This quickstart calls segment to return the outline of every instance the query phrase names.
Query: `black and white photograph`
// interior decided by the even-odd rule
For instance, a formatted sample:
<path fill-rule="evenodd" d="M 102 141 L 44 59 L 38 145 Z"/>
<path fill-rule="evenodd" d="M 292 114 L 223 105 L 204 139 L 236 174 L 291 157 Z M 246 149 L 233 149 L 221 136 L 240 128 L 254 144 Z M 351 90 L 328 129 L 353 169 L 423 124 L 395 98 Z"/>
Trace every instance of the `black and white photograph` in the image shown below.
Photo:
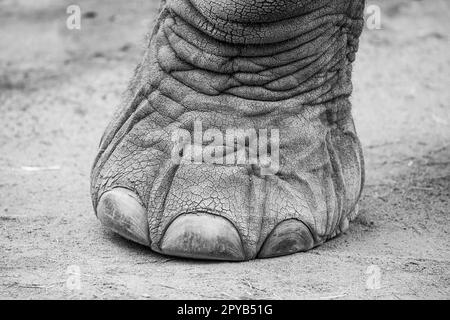
<path fill-rule="evenodd" d="M 205 318 L 216 316 L 270 316 L 277 313 L 276 301 L 326 300 L 450 300 L 450 0 L 0 0 L 0 300 L 128 300 L 179 301 L 167 314 Z M 205 306 L 209 301 L 228 301 L 219 308 Z"/>

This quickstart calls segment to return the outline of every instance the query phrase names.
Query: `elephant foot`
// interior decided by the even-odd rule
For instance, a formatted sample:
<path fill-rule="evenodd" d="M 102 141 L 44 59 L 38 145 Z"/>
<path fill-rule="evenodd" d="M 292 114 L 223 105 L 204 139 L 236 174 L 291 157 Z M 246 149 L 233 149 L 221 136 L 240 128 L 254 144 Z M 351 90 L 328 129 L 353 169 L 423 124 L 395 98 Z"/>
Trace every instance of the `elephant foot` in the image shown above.
<path fill-rule="evenodd" d="M 105 172 L 103 176 L 113 175 L 117 180 L 103 179 L 99 181 L 113 181 L 102 194 L 97 204 L 97 216 L 104 225 L 126 238 L 150 247 L 155 251 L 163 254 L 187 258 L 236 261 L 274 257 L 307 251 L 346 230 L 356 211 L 356 205 L 362 185 L 362 170 L 356 141 L 345 137 L 325 139 L 324 146 L 315 152 L 325 157 L 318 167 L 310 168 L 304 164 L 293 168 L 287 166 L 275 175 L 262 176 L 253 166 L 228 166 L 205 163 L 189 163 L 173 164 L 170 159 L 158 167 L 148 167 L 148 174 L 154 178 L 152 184 L 141 184 L 134 174 L 115 171 L 117 166 L 113 167 L 114 173 Z M 143 189 L 132 190 L 132 183 L 125 188 L 121 186 L 130 180 Z M 119 167 L 128 167 L 123 163 Z"/>
<path fill-rule="evenodd" d="M 364 180 L 364 165 L 361 147 L 353 122 L 350 99 L 352 91 L 351 74 L 363 22 L 364 0 L 310 1 L 262 1 L 258 7 L 248 0 L 213 1 L 193 0 L 162 1 L 161 11 L 144 57 L 136 72 L 124 101 L 105 132 L 92 170 L 91 187 L 93 206 L 102 224 L 128 239 L 150 247 L 154 251 L 173 256 L 201 259 L 240 261 L 259 258 L 267 258 L 307 251 L 344 232 L 355 215 Z"/>

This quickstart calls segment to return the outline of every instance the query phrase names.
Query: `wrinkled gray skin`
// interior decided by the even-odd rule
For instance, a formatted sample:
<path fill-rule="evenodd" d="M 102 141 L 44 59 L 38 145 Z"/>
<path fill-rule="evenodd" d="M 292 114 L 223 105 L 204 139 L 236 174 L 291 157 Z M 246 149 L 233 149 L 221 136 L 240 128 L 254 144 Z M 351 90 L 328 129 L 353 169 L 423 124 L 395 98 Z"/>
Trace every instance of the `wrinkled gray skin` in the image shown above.
<path fill-rule="evenodd" d="M 168 0 L 162 3 L 159 17 L 144 57 L 131 82 L 128 95 L 104 134 L 91 176 L 92 197 L 97 216 L 103 224 L 127 238 L 150 247 L 155 251 L 169 255 L 202 259 L 241 260 L 279 256 L 311 249 L 345 231 L 357 214 L 357 206 L 364 180 L 363 156 L 352 118 L 349 98 L 352 92 L 351 71 L 363 25 L 363 0 Z M 174 145 L 171 134 L 179 127 L 193 132 L 194 121 L 202 121 L 203 130 L 214 128 L 224 132 L 229 128 L 280 129 L 280 168 L 276 175 L 262 175 L 259 165 L 222 165 L 206 163 L 175 163 L 170 159 Z"/>

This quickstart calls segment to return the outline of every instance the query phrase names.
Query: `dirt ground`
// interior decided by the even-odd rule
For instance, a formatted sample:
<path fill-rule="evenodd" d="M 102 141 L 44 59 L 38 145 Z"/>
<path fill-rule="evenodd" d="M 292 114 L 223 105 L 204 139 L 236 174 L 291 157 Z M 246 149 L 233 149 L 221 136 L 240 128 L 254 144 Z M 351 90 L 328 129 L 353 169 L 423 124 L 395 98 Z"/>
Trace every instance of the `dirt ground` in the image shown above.
<path fill-rule="evenodd" d="M 361 215 L 344 235 L 310 252 L 280 258 L 237 263 L 222 263 L 173 259 L 153 253 L 148 249 L 123 239 L 102 227 L 94 216 L 89 193 L 89 174 L 99 140 L 142 54 L 146 32 L 155 16 L 158 1 L 98 1 L 76 0 L 83 12 L 82 30 L 67 30 L 66 25 L 67 14 L 65 1 L 0 0 L 0 298 L 51 299 L 108 298 L 167 299 L 172 298 L 217 299 L 403 299 L 450 298 L 450 57 L 449 53 L 450 7 L 448 0 L 420 1 L 377 1 L 382 9 L 382 30 L 364 30 L 354 74 L 354 114 L 366 157 L 367 183 L 361 203 Z M 80 269 L 80 287 L 71 285 L 69 271 Z M 366 285 L 373 279 L 380 279 L 381 289 Z"/>

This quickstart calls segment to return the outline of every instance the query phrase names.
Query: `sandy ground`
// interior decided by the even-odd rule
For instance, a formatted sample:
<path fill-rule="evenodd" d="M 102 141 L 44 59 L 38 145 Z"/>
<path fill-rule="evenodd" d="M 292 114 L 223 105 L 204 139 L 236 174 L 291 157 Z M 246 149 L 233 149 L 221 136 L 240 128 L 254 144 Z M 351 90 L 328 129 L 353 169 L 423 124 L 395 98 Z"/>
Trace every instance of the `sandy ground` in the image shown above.
<path fill-rule="evenodd" d="M 148 249 L 125 240 L 102 227 L 93 214 L 89 192 L 89 173 L 99 140 L 142 53 L 145 33 L 155 16 L 158 1 L 77 1 L 84 13 L 81 30 L 68 30 L 65 25 L 67 5 L 62 1 L 0 0 L 0 298 L 60 298 L 64 299 L 93 298 L 131 298 L 156 299 L 179 298 L 206 299 L 218 298 L 331 299 L 395 299 L 450 298 L 450 93 L 449 18 L 450 6 L 448 1 L 381 1 L 383 30 L 365 30 L 354 72 L 355 93 L 353 97 L 356 122 L 365 150 L 367 166 L 367 184 L 361 203 L 361 215 L 346 234 L 310 252 L 273 259 L 238 263 L 219 263 L 173 259 L 153 253 Z M 381 289 L 371 289 L 366 284 L 374 264 L 380 271 Z M 80 289 L 67 285 L 69 265 L 80 269 Z"/>

